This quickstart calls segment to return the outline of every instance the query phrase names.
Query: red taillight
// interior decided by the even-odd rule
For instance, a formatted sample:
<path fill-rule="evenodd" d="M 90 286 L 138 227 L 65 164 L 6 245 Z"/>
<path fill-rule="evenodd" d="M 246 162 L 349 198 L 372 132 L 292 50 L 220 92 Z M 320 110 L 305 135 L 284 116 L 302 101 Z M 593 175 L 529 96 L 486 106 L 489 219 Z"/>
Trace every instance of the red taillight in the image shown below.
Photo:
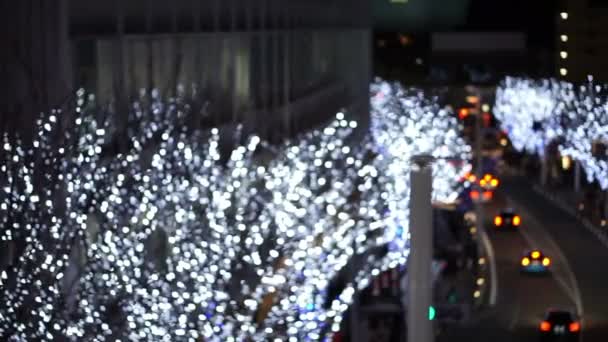
<path fill-rule="evenodd" d="M 551 330 L 551 324 L 549 322 L 545 321 L 544 321 L 540 323 L 540 330 L 544 332 L 547 332 Z"/>
<path fill-rule="evenodd" d="M 466 108 L 461 108 L 458 115 L 461 120 L 465 119 L 469 114 L 469 110 Z"/>
<path fill-rule="evenodd" d="M 494 219 L 494 222 L 495 226 L 501 226 L 502 224 L 502 217 L 498 216 L 497 215 Z"/>
<path fill-rule="evenodd" d="M 570 323 L 569 327 L 569 331 L 572 332 L 579 332 L 581 327 L 579 322 L 572 322 L 574 323 Z"/>
<path fill-rule="evenodd" d="M 493 196 L 493 195 L 492 191 L 485 191 L 483 194 L 484 199 L 489 200 L 491 200 Z"/>
<path fill-rule="evenodd" d="M 517 215 L 516 214 L 513 218 L 513 222 L 512 220 L 514 226 L 519 226 L 521 223 L 521 217 Z"/>
<path fill-rule="evenodd" d="M 477 200 L 479 197 L 479 192 L 477 191 L 472 191 L 471 190 L 470 195 L 473 200 Z"/>

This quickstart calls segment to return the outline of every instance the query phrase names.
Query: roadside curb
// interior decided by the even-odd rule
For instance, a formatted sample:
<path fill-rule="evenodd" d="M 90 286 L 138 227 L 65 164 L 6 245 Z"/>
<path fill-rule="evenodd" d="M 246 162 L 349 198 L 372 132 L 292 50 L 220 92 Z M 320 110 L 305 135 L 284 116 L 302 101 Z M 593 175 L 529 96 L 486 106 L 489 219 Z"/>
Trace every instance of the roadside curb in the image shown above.
<path fill-rule="evenodd" d="M 550 193 L 537 184 L 533 184 L 532 188 L 534 192 L 540 195 L 553 204 L 576 219 L 578 221 L 602 243 L 604 247 L 608 248 L 608 236 L 603 230 L 603 229 L 595 225 L 585 218 L 581 218 L 577 213 L 576 210 L 558 197 Z"/>

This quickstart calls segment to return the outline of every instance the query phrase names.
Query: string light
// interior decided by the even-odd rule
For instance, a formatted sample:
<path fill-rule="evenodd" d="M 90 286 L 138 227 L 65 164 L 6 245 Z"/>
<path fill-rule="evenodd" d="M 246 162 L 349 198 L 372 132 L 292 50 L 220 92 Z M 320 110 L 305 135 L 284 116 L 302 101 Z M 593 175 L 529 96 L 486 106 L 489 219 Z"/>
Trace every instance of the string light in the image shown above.
<path fill-rule="evenodd" d="M 221 152 L 219 129 L 190 133 L 182 128 L 191 107 L 180 97 L 162 102 L 158 92 L 145 93 L 130 107 L 127 149 L 113 151 L 111 145 L 119 130 L 96 117 L 101 116 L 94 98 L 79 90 L 74 113 L 55 112 L 38 120 L 38 131 L 31 146 L 6 133 L 3 138 L 2 190 L 0 196 L 3 224 L 2 240 L 17 245 L 17 256 L 0 278 L 0 292 L 6 305 L 0 307 L 0 336 L 9 340 L 93 340 L 166 341 L 181 340 L 234 341 L 275 339 L 304 341 L 325 339 L 338 329 L 343 315 L 358 292 L 369 284 L 371 274 L 405 264 L 409 251 L 408 221 L 410 157 L 425 152 L 436 157 L 434 199 L 448 201 L 455 197 L 459 177 L 469 169 L 470 148 L 457 136 L 457 120 L 422 93 L 379 81 L 372 85 L 372 129 L 357 145 L 347 144 L 358 124 L 339 112 L 329 125 L 274 148 L 256 136 L 245 137 L 228 155 Z M 351 268 L 342 287 L 331 285 Z M 352 265 L 355 254 L 366 258 L 362 265 Z M 72 120 L 74 129 L 63 130 L 65 120 Z"/>
<path fill-rule="evenodd" d="M 602 189 L 608 189 L 608 167 L 606 156 L 597 153 L 606 151 L 594 151 L 594 146 L 606 145 L 608 138 L 607 130 L 608 122 L 608 98 L 605 86 L 596 84 L 590 76 L 589 82 L 578 87 L 568 82 L 552 80 L 532 80 L 520 78 L 507 78 L 497 90 L 495 114 L 508 134 L 516 149 L 534 154 L 544 155 L 547 144 L 553 142 L 557 144 L 561 154 L 577 161 L 582 166 L 589 182 L 597 181 Z"/>

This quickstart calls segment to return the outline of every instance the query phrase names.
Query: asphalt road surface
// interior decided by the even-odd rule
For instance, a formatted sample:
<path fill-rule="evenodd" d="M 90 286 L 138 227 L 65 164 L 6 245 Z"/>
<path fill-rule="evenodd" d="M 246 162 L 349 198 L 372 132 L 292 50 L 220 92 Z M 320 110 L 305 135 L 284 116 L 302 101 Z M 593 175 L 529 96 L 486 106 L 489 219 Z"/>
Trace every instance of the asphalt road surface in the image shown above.
<path fill-rule="evenodd" d="M 495 254 L 497 301 L 494 307 L 483 309 L 470 326 L 451 329 L 443 341 L 538 341 L 538 327 L 544 311 L 550 307 L 567 307 L 579 312 L 583 319 L 582 342 L 608 341 L 608 248 L 603 245 L 573 217 L 556 207 L 534 192 L 529 184 L 521 178 L 505 179 L 494 201 L 485 206 L 485 225 Z M 522 253 L 529 248 L 540 248 L 552 261 L 552 270 L 548 276 L 527 275 L 520 272 L 519 264 Z M 513 207 L 522 218 L 521 231 L 497 231 L 490 220 L 504 207 Z"/>

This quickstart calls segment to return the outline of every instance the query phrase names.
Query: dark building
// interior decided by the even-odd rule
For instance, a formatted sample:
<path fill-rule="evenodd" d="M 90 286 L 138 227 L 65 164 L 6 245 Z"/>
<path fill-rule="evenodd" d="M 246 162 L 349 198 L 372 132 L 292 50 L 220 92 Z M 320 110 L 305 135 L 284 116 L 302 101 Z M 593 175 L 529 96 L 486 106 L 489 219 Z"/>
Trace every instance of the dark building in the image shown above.
<path fill-rule="evenodd" d="M 608 19 L 608 1 L 598 0 L 579 1 L 575 0 L 561 0 L 559 4 L 559 12 L 554 17 L 557 27 L 554 40 L 557 47 L 554 57 L 556 66 L 555 73 L 558 77 L 575 82 L 585 82 L 589 74 L 597 80 L 604 82 L 608 80 L 608 46 L 605 41 L 608 36 L 608 27 L 605 23 Z"/>
<path fill-rule="evenodd" d="M 47 1 L 3 1 L 1 19 L 5 36 L 1 43 L 3 67 L 0 72 L 10 89 L 0 96 L 0 107 L 11 122 L 17 116 L 29 123 L 32 114 L 59 104 L 79 86 L 95 93 L 101 102 L 137 97 L 141 89 L 157 88 L 165 96 L 174 95 L 179 85 L 190 92 L 193 88 L 210 103 L 208 114 L 216 125 L 241 122 L 265 135 L 283 135 L 315 125 L 334 115 L 341 108 L 347 108 L 356 114 L 366 115 L 371 68 L 370 7 L 367 1 L 329 0 L 213 0 L 207 1 L 185 0 L 168 1 L 146 0 L 120 1 L 69 0 Z"/>
<path fill-rule="evenodd" d="M 432 0 L 378 0 L 374 3 L 375 33 L 374 42 L 375 66 L 379 73 L 413 84 L 463 84 L 470 83 L 495 84 L 505 75 L 524 74 L 533 77 L 547 77 L 555 75 L 555 30 L 556 2 L 551 0 L 515 0 L 504 2 L 481 0 L 456 0 L 452 1 Z"/>

